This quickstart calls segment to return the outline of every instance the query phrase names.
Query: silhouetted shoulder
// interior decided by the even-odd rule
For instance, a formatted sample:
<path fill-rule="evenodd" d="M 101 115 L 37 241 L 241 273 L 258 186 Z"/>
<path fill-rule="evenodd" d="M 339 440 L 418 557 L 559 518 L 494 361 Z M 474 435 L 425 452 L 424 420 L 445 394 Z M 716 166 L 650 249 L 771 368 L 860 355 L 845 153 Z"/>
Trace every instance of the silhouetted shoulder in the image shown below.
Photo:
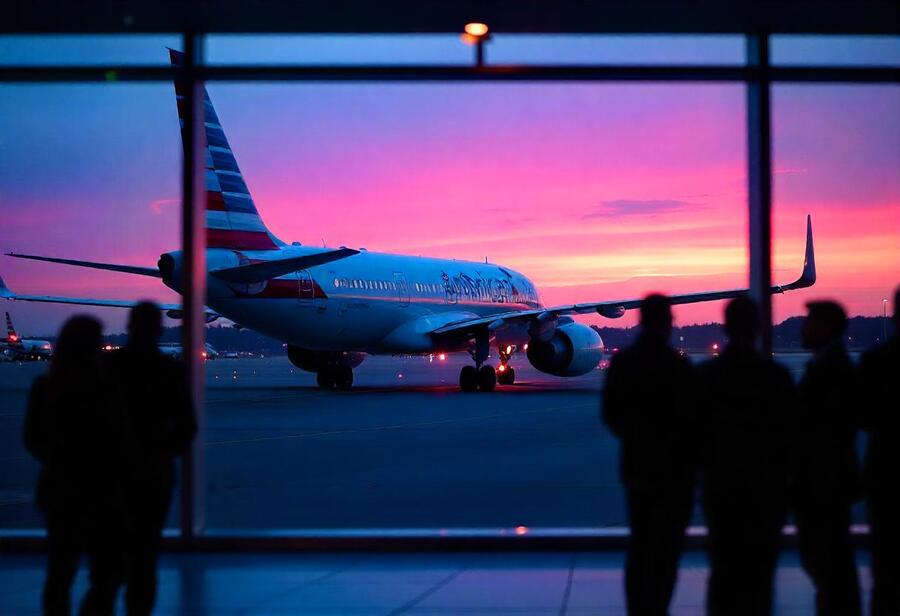
<path fill-rule="evenodd" d="M 900 343 L 894 342 L 893 343 L 883 344 L 866 351 L 862 355 L 860 361 L 860 368 L 864 370 L 877 370 L 892 366 L 896 368 L 900 361 Z"/>

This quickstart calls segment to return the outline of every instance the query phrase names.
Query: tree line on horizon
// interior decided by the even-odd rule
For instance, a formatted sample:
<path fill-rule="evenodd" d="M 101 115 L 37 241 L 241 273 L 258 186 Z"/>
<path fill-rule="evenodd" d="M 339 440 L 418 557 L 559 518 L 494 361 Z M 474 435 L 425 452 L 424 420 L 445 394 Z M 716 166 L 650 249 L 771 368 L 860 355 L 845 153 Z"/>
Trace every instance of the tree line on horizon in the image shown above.
<path fill-rule="evenodd" d="M 846 340 L 849 350 L 864 350 L 880 344 L 884 340 L 885 328 L 888 336 L 893 335 L 893 323 L 881 317 L 871 317 L 857 316 L 849 319 Z M 707 323 L 673 327 L 672 344 L 690 351 L 711 351 L 714 344 L 724 346 L 726 339 L 721 323 Z M 801 329 L 804 317 L 800 316 L 792 316 L 773 327 L 773 350 L 798 351 L 802 350 Z M 638 327 L 621 328 L 592 326 L 599 334 L 608 348 L 620 348 L 630 345 L 635 339 L 639 331 Z"/>

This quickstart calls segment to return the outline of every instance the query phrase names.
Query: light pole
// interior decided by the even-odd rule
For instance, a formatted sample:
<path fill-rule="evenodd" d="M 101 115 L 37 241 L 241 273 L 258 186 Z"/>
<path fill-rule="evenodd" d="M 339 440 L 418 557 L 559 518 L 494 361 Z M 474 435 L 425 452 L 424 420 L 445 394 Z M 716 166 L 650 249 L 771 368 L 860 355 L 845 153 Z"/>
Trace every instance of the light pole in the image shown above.
<path fill-rule="evenodd" d="M 484 65 L 484 45 L 490 39 L 489 29 L 486 24 L 478 22 L 470 22 L 465 25 L 462 39 L 465 43 L 475 45 L 475 56 L 476 66 L 481 69 Z"/>
<path fill-rule="evenodd" d="M 882 299 L 883 311 L 883 334 L 882 343 L 887 343 L 887 311 L 888 299 Z"/>

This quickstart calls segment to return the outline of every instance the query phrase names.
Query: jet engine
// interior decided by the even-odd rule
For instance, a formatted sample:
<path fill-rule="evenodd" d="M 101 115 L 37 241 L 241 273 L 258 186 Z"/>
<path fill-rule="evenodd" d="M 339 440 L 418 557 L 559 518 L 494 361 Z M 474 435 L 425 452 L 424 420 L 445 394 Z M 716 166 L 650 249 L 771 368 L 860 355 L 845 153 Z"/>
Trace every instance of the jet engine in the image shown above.
<path fill-rule="evenodd" d="M 294 346 L 289 344 L 287 348 L 289 361 L 296 367 L 307 372 L 317 372 L 325 366 L 341 366 L 354 368 L 361 364 L 365 357 L 365 353 L 351 352 L 340 352 L 312 350 Z"/>
<path fill-rule="evenodd" d="M 557 326 L 554 333 L 547 341 L 531 340 L 526 353 L 530 363 L 539 371 L 557 376 L 579 376 L 588 373 L 598 365 L 602 357 L 603 344 L 599 334 L 590 327 L 576 322 L 572 322 Z"/>
<path fill-rule="evenodd" d="M 182 251 L 174 251 L 169 253 L 165 253 L 161 255 L 158 261 L 157 266 L 159 270 L 164 284 L 175 291 L 180 292 L 182 271 Z"/>

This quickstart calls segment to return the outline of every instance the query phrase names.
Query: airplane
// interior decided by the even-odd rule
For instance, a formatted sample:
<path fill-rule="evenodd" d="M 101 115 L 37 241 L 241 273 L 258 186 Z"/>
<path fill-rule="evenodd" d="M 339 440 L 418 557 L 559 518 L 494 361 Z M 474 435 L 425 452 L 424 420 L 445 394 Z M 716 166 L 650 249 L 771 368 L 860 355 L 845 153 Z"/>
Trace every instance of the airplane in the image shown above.
<path fill-rule="evenodd" d="M 17 333 L 14 327 L 10 313 L 5 313 L 6 319 L 7 335 L 0 348 L 4 356 L 9 359 L 21 361 L 26 360 L 44 360 L 49 359 L 52 355 L 52 345 L 49 341 L 27 338 L 21 338 Z"/>
<path fill-rule="evenodd" d="M 180 342 L 166 342 L 164 343 L 158 343 L 158 349 L 162 354 L 175 359 L 181 359 L 183 356 L 183 348 Z M 202 353 L 203 358 L 207 360 L 213 360 L 218 359 L 220 355 L 209 343 L 205 343 Z"/>
<path fill-rule="evenodd" d="M 603 341 L 593 328 L 575 321 L 571 315 L 596 314 L 613 319 L 641 306 L 641 299 L 607 300 L 555 306 L 543 306 L 536 287 L 524 274 L 499 264 L 398 255 L 351 248 L 323 248 L 280 241 L 264 223 L 242 175 L 208 93 L 204 90 L 206 152 L 207 322 L 222 317 L 286 343 L 289 360 L 300 369 L 315 373 L 322 389 L 351 389 L 354 370 L 369 353 L 397 355 L 468 352 L 474 362 L 460 369 L 459 384 L 462 391 L 493 391 L 497 383 L 514 384 L 516 371 L 509 365 L 512 355 L 524 351 L 528 361 L 540 372 L 558 376 L 583 376 L 597 367 L 603 355 Z M 155 268 L 12 253 L 12 257 L 160 278 L 166 286 L 180 293 L 184 258 L 181 250 L 162 253 Z M 0 281 L 0 296 L 12 300 L 131 308 L 135 301 L 15 294 Z M 807 217 L 805 262 L 800 277 L 789 284 L 771 287 L 771 294 L 811 287 L 816 281 L 811 219 Z M 748 293 L 748 289 L 733 289 L 670 296 L 673 305 L 729 299 Z M 183 141 L 184 93 L 180 83 L 174 85 Z M 183 315 L 180 304 L 161 305 L 171 319 Z M 497 348 L 498 368 L 487 364 L 492 343 Z M 171 64 L 180 65 L 183 55 L 169 49 Z"/>

